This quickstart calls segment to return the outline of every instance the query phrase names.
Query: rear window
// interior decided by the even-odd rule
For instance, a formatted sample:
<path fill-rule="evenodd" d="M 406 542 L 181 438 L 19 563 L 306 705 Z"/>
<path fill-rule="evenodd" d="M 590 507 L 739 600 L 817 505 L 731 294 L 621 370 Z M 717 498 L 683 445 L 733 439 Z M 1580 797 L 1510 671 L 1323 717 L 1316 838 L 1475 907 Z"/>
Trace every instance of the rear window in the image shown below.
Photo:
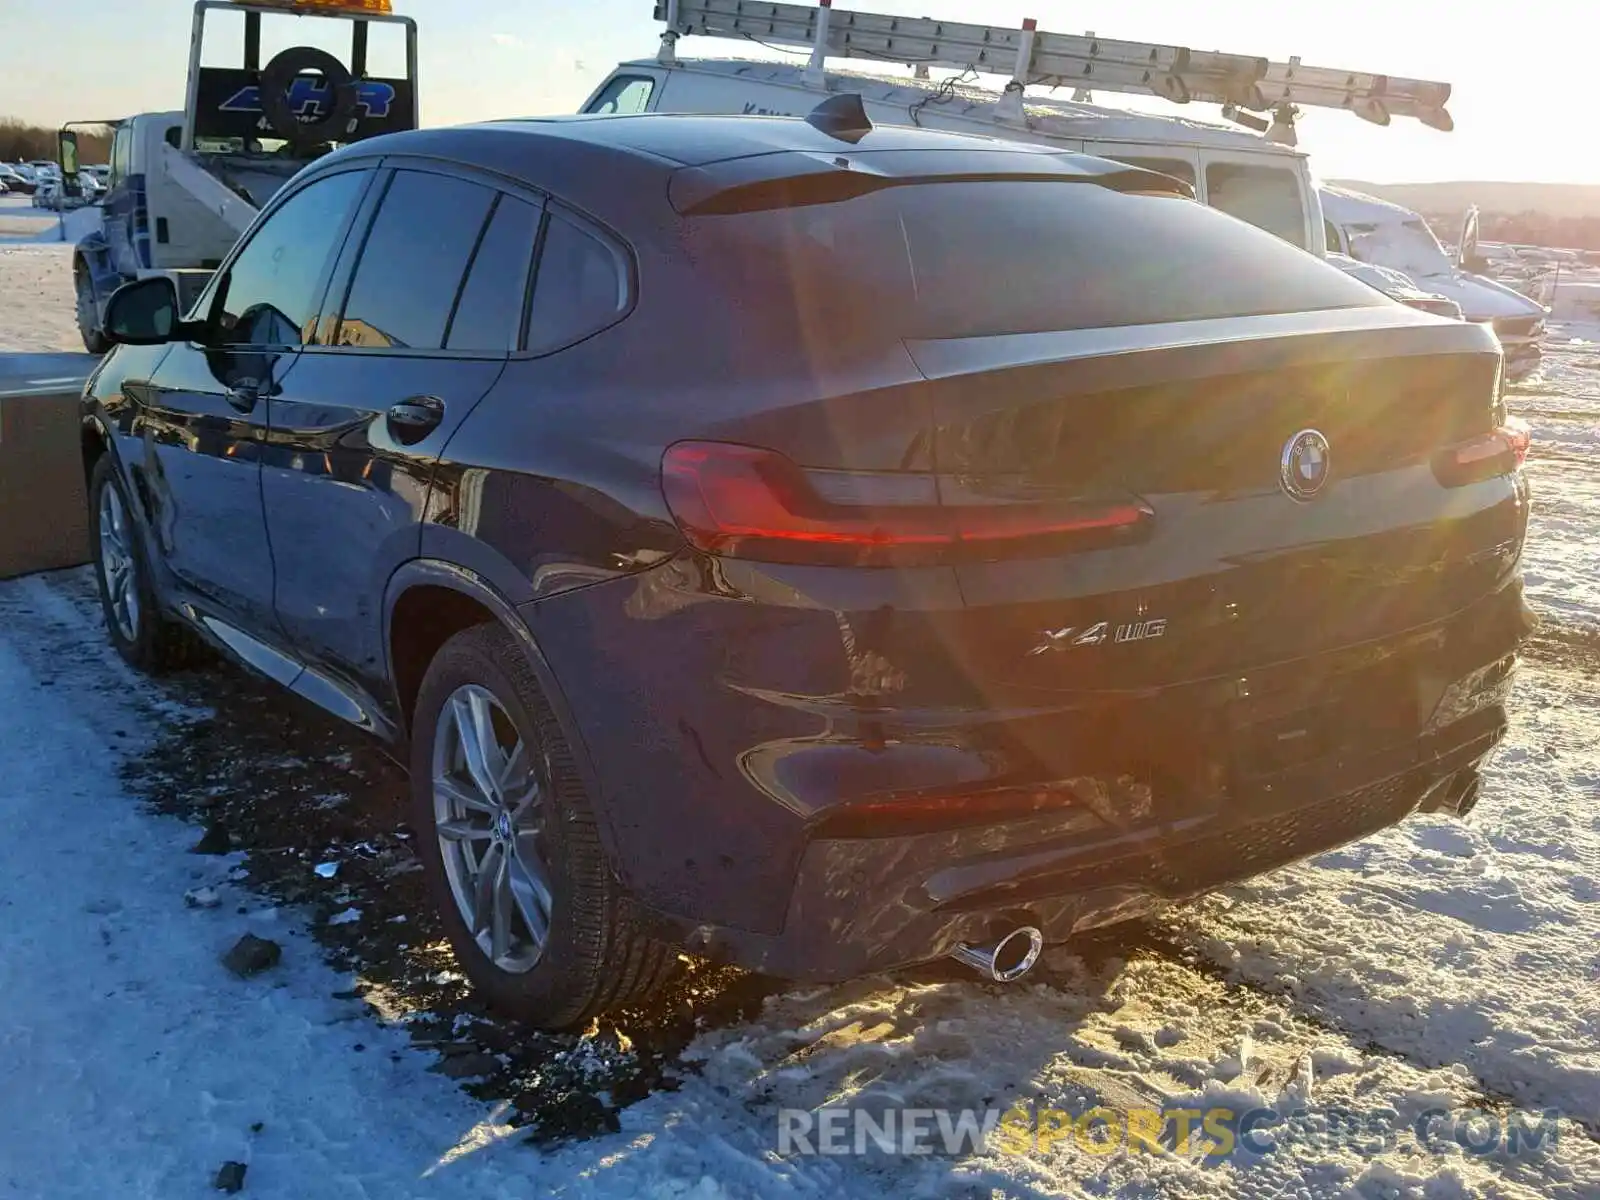
<path fill-rule="evenodd" d="M 1211 164 L 1206 170 L 1207 200 L 1210 205 L 1259 227 L 1297 246 L 1305 246 L 1306 230 L 1299 177 L 1286 169 L 1231 163 Z"/>
<path fill-rule="evenodd" d="M 698 266 L 735 298 L 743 321 L 777 322 L 808 337 L 855 341 L 864 337 L 944 338 L 1106 327 L 1371 305 L 1373 292 L 1327 263 L 1265 232 L 1183 197 L 1125 194 L 1083 183 L 984 181 L 896 186 L 841 202 L 692 218 L 688 223 L 689 248 Z"/>

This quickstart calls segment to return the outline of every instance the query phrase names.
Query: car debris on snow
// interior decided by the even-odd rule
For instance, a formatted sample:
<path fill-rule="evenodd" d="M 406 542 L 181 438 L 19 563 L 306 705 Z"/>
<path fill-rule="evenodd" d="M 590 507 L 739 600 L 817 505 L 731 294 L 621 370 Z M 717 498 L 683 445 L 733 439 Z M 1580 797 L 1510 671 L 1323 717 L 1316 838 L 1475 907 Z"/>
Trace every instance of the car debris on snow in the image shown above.
<path fill-rule="evenodd" d="M 429 1070 L 453 1079 L 476 1078 L 491 1074 L 501 1067 L 501 1061 L 492 1055 L 478 1051 L 469 1045 L 462 1047 L 448 1047 L 444 1049 L 444 1057 Z M 449 1053 L 454 1049 L 460 1049 L 461 1053 Z"/>
<path fill-rule="evenodd" d="M 231 1194 L 240 1192 L 244 1186 L 247 1169 L 247 1164 L 236 1161 L 227 1161 L 222 1164 L 215 1177 L 213 1186 L 216 1190 Z"/>
<path fill-rule="evenodd" d="M 213 909 L 219 907 L 221 903 L 221 896 L 215 888 L 207 886 L 190 889 L 184 893 L 184 902 L 189 908 L 204 909 Z"/>
<path fill-rule="evenodd" d="M 217 856 L 230 854 L 233 849 L 231 837 L 225 825 L 220 821 L 213 821 L 208 824 L 202 837 L 194 846 L 191 852 L 195 854 Z"/>
<path fill-rule="evenodd" d="M 272 940 L 260 938 L 247 932 L 222 958 L 223 965 L 237 976 L 247 978 L 261 973 L 278 964 L 282 956 L 282 947 Z"/>

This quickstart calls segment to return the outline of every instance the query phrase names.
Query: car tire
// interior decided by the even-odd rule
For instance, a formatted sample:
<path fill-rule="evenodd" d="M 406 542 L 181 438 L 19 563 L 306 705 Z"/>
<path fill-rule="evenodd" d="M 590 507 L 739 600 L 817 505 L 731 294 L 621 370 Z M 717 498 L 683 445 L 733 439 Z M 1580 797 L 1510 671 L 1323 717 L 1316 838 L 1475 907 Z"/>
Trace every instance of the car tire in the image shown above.
<path fill-rule="evenodd" d="M 457 958 L 470 981 L 494 1008 L 540 1028 L 558 1030 L 581 1026 L 599 1014 L 659 987 L 677 967 L 677 951 L 642 930 L 630 900 L 606 860 L 595 817 L 566 741 L 524 653 L 506 629 L 490 622 L 453 636 L 436 655 L 421 685 L 412 720 L 411 763 L 412 820 L 430 889 Z"/>
<path fill-rule="evenodd" d="M 89 483 L 89 522 L 91 550 L 102 608 L 111 642 L 123 659 L 136 668 L 153 674 L 191 666 L 204 657 L 204 648 L 197 637 L 159 612 L 139 518 L 110 454 L 103 454 L 95 464 Z"/>
<path fill-rule="evenodd" d="M 74 279 L 77 323 L 86 352 L 95 355 L 104 355 L 112 346 L 101 327 L 99 307 L 86 263 L 80 258 L 75 262 Z"/>

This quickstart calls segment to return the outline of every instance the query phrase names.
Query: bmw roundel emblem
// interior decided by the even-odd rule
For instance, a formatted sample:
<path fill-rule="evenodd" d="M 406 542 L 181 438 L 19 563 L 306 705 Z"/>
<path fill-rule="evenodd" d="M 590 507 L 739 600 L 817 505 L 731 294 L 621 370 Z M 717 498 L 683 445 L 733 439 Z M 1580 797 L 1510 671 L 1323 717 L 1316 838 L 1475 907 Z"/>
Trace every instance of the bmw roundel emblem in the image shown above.
<path fill-rule="evenodd" d="M 1280 482 L 1283 489 L 1290 497 L 1299 500 L 1307 500 L 1317 495 L 1327 483 L 1331 469 L 1330 443 L 1322 433 L 1314 429 L 1306 429 L 1297 433 L 1286 442 L 1282 453 L 1280 467 Z"/>

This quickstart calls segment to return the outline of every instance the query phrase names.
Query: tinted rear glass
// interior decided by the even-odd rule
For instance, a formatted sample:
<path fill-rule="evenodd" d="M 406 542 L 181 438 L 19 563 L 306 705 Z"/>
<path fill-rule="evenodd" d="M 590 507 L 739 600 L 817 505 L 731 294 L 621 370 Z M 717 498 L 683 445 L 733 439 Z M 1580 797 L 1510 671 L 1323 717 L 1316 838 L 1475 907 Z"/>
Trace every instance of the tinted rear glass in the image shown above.
<path fill-rule="evenodd" d="M 989 181 L 892 187 L 842 202 L 693 218 L 688 223 L 689 250 L 705 275 L 734 297 L 744 318 L 801 327 L 807 336 L 857 339 L 866 332 L 912 338 L 954 337 L 1103 327 L 1360 306 L 1374 303 L 1370 289 L 1277 237 L 1193 201 L 1171 196 L 1130 195 L 1083 183 Z"/>

